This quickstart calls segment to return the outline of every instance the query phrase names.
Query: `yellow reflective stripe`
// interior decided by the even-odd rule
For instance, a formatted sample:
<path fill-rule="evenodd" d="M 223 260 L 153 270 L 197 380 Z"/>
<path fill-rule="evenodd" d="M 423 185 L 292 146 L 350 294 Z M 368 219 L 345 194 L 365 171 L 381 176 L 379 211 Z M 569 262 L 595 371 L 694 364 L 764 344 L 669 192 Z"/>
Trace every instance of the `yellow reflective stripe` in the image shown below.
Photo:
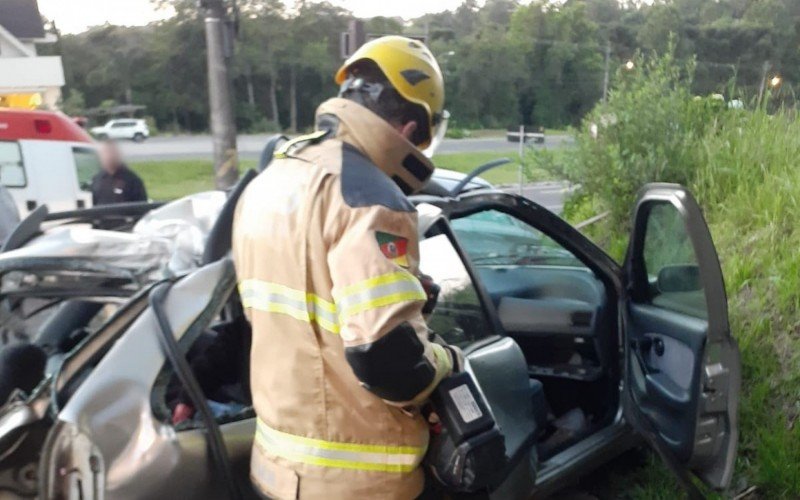
<path fill-rule="evenodd" d="M 423 300 L 427 298 L 419 280 L 406 271 L 398 271 L 371 278 L 346 287 L 334 294 L 341 318 L 345 318 L 368 310 L 408 301 Z"/>
<path fill-rule="evenodd" d="M 421 462 L 426 450 L 424 447 L 393 446 L 383 445 L 365 445 L 327 441 L 293 435 L 270 428 L 258 418 L 256 438 L 257 442 L 268 453 L 291 460 L 312 465 L 351 469 L 390 472 L 408 472 L 415 469 Z"/>
<path fill-rule="evenodd" d="M 369 289 L 373 288 L 379 285 L 387 284 L 402 281 L 409 281 L 419 283 L 419 280 L 406 271 L 397 271 L 370 278 L 362 281 L 345 287 L 338 291 L 335 295 L 343 298 L 349 295 Z"/>
<path fill-rule="evenodd" d="M 414 292 L 403 292 L 387 295 L 356 304 L 342 311 L 341 316 L 344 317 L 351 316 L 365 311 L 398 303 L 417 300 L 424 300 L 426 297 L 424 293 Z"/>
<path fill-rule="evenodd" d="M 385 472 L 404 473 L 413 471 L 417 466 L 407 465 L 377 464 L 369 462 L 361 462 L 338 459 L 333 459 L 314 456 L 304 455 L 300 453 L 294 453 L 284 450 L 277 450 L 264 441 L 266 440 L 260 435 L 256 435 L 256 442 L 269 453 L 292 461 L 316 466 L 369 471 Z"/>
<path fill-rule="evenodd" d="M 288 315 L 298 320 L 310 323 L 315 322 L 325 329 L 338 334 L 340 330 L 338 323 L 336 304 L 310 293 L 292 288 L 280 284 L 251 279 L 242 281 L 239 285 L 240 296 L 244 307 L 263 311 Z"/>
<path fill-rule="evenodd" d="M 332 302 L 327 301 L 314 294 L 288 287 L 280 284 L 258 280 L 251 279 L 242 281 L 239 285 L 241 291 L 243 289 L 252 290 L 262 295 L 273 293 L 283 295 L 294 300 L 312 302 L 330 312 L 336 313 L 336 305 Z"/>

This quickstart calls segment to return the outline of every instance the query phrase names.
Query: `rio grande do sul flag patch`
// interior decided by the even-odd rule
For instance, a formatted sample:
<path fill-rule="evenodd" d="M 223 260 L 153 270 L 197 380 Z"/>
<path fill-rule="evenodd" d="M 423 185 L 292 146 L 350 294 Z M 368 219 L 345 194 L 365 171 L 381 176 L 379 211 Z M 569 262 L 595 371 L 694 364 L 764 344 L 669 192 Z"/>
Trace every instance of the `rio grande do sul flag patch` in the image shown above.
<path fill-rule="evenodd" d="M 408 239 L 388 233 L 377 231 L 376 237 L 379 247 L 384 256 L 399 266 L 407 268 L 409 266 L 407 254 L 408 248 Z"/>

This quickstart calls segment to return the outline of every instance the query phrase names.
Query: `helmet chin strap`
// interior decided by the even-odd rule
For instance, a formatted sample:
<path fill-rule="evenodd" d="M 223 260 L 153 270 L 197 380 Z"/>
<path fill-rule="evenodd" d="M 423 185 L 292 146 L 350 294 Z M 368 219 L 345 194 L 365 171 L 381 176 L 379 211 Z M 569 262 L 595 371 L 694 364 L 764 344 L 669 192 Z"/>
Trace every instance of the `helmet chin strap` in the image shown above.
<path fill-rule="evenodd" d="M 361 105 L 372 109 L 376 107 L 383 92 L 387 87 L 380 83 L 370 83 L 359 77 L 350 76 L 340 85 L 339 97 L 345 98 L 354 101 Z"/>
<path fill-rule="evenodd" d="M 317 122 L 319 127 L 324 121 L 328 128 L 333 128 L 335 137 L 355 147 L 364 154 L 380 169 L 397 183 L 403 191 L 409 194 L 421 189 L 432 173 L 434 168 L 430 161 L 402 133 L 381 117 L 353 100 L 341 98 L 333 98 L 320 105 L 317 111 Z"/>

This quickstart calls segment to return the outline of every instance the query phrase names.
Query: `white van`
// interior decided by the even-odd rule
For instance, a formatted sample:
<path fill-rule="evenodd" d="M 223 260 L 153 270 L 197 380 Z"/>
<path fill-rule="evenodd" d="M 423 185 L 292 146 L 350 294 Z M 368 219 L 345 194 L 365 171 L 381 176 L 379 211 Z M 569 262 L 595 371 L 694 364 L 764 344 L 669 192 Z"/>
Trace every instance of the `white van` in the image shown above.
<path fill-rule="evenodd" d="M 63 211 L 91 207 L 91 179 L 101 169 L 96 144 L 89 134 L 64 114 L 56 112 L 34 111 L 0 108 L 0 183 L 8 189 L 23 218 L 40 205 L 47 205 L 50 212 Z"/>

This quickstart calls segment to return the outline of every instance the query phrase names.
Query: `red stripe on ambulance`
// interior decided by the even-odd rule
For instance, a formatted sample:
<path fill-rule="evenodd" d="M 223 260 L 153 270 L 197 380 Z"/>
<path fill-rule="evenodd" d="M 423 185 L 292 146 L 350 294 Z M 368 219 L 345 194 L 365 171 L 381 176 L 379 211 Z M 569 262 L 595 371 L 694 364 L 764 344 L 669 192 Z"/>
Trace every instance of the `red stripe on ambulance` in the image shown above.
<path fill-rule="evenodd" d="M 46 111 L 40 111 L 0 109 L 0 140 L 45 140 L 90 143 L 94 142 L 90 135 L 63 113 Z"/>

